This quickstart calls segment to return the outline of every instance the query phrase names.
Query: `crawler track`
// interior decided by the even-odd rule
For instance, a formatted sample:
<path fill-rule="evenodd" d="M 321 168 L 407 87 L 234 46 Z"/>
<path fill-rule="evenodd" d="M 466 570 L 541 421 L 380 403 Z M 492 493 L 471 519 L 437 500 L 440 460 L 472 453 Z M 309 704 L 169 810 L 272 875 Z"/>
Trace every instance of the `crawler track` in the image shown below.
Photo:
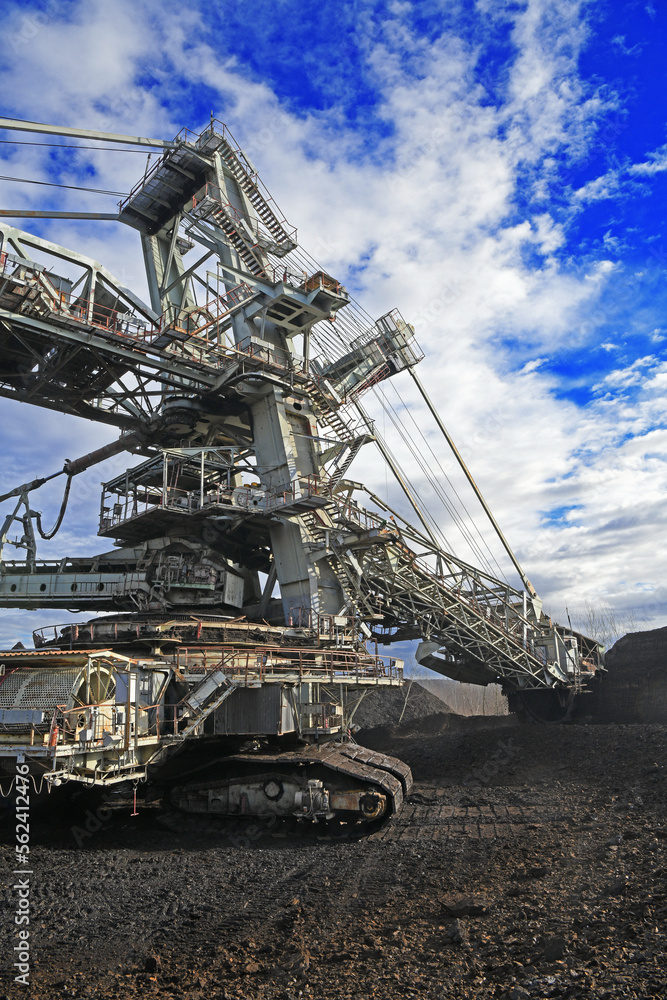
<path fill-rule="evenodd" d="M 310 779 L 319 779 L 334 791 L 343 792 L 353 788 L 379 792 L 386 797 L 386 805 L 381 816 L 367 823 L 360 816 L 356 826 L 375 830 L 384 825 L 400 812 L 404 799 L 412 789 L 412 775 L 409 766 L 396 758 L 350 743 L 332 743 L 284 751 L 235 754 L 224 759 L 224 778 L 178 785 L 171 791 L 171 801 L 186 811 L 199 811 L 208 797 L 243 782 L 288 782 L 297 780 L 303 785 Z M 228 815 L 238 815 L 237 811 L 230 809 Z"/>

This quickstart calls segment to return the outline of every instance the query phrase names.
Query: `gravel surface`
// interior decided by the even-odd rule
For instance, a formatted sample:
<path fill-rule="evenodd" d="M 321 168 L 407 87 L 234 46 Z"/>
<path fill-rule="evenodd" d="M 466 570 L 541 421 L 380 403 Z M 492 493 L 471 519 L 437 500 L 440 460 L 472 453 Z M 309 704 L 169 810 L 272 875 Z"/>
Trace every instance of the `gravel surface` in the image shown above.
<path fill-rule="evenodd" d="M 359 741 L 395 754 L 412 765 L 416 787 L 397 822 L 362 841 L 321 839 L 311 826 L 297 839 L 294 829 L 189 820 L 163 825 L 150 805 L 131 818 L 131 802 L 74 803 L 68 816 L 31 828 L 31 985 L 13 983 L 12 949 L 16 943 L 13 834 L 4 836 L 0 856 L 5 882 L 0 997 L 136 998 L 144 996 L 202 998 L 431 998 L 658 997 L 667 993 L 667 959 L 663 951 L 667 894 L 665 767 L 667 725 L 528 725 L 509 719 L 457 720 L 435 716 L 421 724 L 364 731 Z"/>

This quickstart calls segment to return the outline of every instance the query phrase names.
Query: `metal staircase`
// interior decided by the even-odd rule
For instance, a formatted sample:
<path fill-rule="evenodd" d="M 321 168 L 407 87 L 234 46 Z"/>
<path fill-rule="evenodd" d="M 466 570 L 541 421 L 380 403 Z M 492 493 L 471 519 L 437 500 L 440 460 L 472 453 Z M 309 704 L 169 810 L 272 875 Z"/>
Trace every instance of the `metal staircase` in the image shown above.
<path fill-rule="evenodd" d="M 346 443 L 335 460 L 329 474 L 327 485 L 332 490 L 343 478 L 363 445 L 374 439 L 369 435 L 361 435 L 354 439 L 351 444 Z"/>
<path fill-rule="evenodd" d="M 355 439 L 355 434 L 348 421 L 343 418 L 339 411 L 342 404 L 336 397 L 324 381 L 308 374 L 302 386 L 308 394 L 310 398 L 312 408 L 318 420 L 330 428 L 342 442 L 352 445 Z"/>
<path fill-rule="evenodd" d="M 225 164 L 241 189 L 248 198 L 262 223 L 271 234 L 279 249 L 271 250 L 277 256 L 283 256 L 296 248 L 297 244 L 293 234 L 288 232 L 284 226 L 284 221 L 279 219 L 268 204 L 267 198 L 260 189 L 256 174 L 251 169 L 244 157 L 242 160 L 228 140 L 224 130 L 222 135 L 215 137 L 220 140 L 218 150 Z"/>
<path fill-rule="evenodd" d="M 208 194 L 188 213 L 188 217 L 196 221 L 210 219 L 222 230 L 230 245 L 238 254 L 241 260 L 251 274 L 257 277 L 266 277 L 265 269 L 258 252 L 258 243 L 252 243 L 238 220 L 233 217 L 223 204 Z"/>
<path fill-rule="evenodd" d="M 188 725 L 179 732 L 179 736 L 186 738 L 194 733 L 197 729 L 230 695 L 236 686 L 229 678 L 223 667 L 206 675 L 200 683 L 187 695 L 182 704 L 188 713 Z"/>
<path fill-rule="evenodd" d="M 313 542 L 326 545 L 337 578 L 352 607 L 372 621 L 383 622 L 374 632 L 380 641 L 424 639 L 443 647 L 448 655 L 444 660 L 430 656 L 428 666 L 445 674 L 476 683 L 508 680 L 513 687 L 543 688 L 555 680 L 577 681 L 578 677 L 567 677 L 568 661 L 561 634 L 545 616 L 534 616 L 523 593 L 448 554 L 434 550 L 420 555 L 417 550 L 424 547 L 422 538 L 385 520 L 332 498 L 328 525 L 313 514 L 301 519 Z M 593 644 L 580 650 L 594 661 Z"/>

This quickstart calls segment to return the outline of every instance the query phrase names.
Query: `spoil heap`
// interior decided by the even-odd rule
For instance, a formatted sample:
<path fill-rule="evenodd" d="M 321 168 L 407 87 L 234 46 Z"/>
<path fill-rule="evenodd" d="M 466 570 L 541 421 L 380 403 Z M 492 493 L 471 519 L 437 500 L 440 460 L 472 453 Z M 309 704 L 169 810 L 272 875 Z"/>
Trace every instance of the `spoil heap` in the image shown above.
<path fill-rule="evenodd" d="M 435 715 L 451 715 L 452 711 L 448 704 L 427 690 L 420 683 L 408 681 L 402 689 L 392 688 L 379 688 L 369 691 L 354 714 L 354 724 L 364 730 L 381 726 L 388 726 L 416 722 Z"/>
<path fill-rule="evenodd" d="M 609 672 L 602 678 L 594 718 L 601 722 L 638 723 L 663 723 L 667 717 L 667 626 L 655 630 L 631 633 L 618 640 L 606 655 L 606 666 Z"/>

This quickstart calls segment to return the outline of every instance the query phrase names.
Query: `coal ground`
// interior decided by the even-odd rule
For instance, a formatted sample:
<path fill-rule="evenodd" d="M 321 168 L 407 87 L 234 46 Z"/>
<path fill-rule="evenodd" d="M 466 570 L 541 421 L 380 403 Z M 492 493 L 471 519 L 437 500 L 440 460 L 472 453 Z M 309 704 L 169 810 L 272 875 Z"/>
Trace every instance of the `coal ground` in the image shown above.
<path fill-rule="evenodd" d="M 358 741 L 396 755 L 411 764 L 416 785 L 399 818 L 383 830 L 363 840 L 326 838 L 312 825 L 302 830 L 237 822 L 158 821 L 155 807 L 145 805 L 134 818 L 130 801 L 109 800 L 104 807 L 84 806 L 31 830 L 30 920 L 31 969 L 28 987 L 13 982 L 12 950 L 17 941 L 14 840 L 8 833 L 0 844 L 0 861 L 4 877 L 0 997 L 89 998 L 181 997 L 196 998 L 432 998 L 658 997 L 667 994 L 667 958 L 664 953 L 667 858 L 667 725 L 661 723 L 527 724 L 514 717 L 463 720 L 446 712 L 360 731 Z"/>
<path fill-rule="evenodd" d="M 379 726 L 412 722 L 432 716 L 444 715 L 451 715 L 452 711 L 449 705 L 415 681 L 407 681 L 403 687 L 385 689 L 379 688 L 366 691 L 353 716 L 353 724 L 365 730 Z"/>

